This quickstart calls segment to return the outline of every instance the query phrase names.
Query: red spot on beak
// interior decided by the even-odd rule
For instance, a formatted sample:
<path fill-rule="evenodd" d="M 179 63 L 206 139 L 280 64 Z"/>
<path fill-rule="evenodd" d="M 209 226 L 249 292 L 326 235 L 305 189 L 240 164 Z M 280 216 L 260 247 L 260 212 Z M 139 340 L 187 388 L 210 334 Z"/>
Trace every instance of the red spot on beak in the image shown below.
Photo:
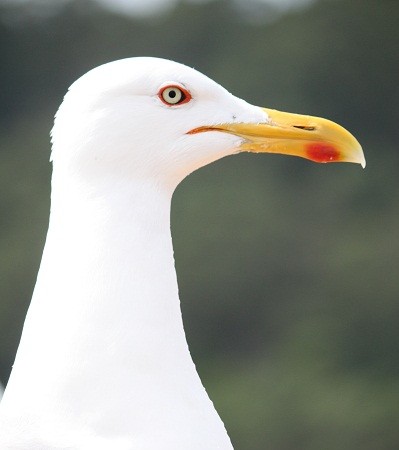
<path fill-rule="evenodd" d="M 306 149 L 306 153 L 308 158 L 313 161 L 321 163 L 331 162 L 335 162 L 340 160 L 340 154 L 338 150 L 331 144 L 319 142 L 315 142 L 307 144 Z"/>

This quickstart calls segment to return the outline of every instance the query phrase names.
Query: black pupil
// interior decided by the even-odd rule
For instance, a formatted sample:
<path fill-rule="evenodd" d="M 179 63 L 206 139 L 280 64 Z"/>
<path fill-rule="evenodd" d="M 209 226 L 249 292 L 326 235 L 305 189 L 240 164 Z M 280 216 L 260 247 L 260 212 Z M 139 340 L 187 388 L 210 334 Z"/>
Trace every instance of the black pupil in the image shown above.
<path fill-rule="evenodd" d="M 175 90 L 171 90 L 169 93 L 170 98 L 174 99 L 175 98 L 177 94 Z"/>

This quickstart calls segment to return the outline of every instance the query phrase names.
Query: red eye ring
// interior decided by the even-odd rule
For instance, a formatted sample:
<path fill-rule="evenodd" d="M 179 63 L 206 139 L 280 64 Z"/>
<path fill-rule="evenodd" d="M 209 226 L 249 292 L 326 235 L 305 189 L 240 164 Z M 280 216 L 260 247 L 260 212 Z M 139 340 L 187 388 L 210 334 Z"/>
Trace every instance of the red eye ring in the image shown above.
<path fill-rule="evenodd" d="M 184 104 L 188 102 L 192 99 L 191 94 L 186 89 L 181 86 L 172 84 L 173 85 L 168 85 L 161 88 L 158 93 L 158 96 L 162 102 L 168 106 L 176 106 Z"/>

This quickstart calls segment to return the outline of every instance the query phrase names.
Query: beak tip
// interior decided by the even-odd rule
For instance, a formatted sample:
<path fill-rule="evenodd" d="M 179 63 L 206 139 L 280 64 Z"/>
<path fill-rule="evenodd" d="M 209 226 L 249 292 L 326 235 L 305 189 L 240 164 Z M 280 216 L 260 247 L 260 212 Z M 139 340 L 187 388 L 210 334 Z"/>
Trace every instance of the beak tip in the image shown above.
<path fill-rule="evenodd" d="M 363 153 L 362 154 L 362 158 L 361 163 L 360 163 L 363 169 L 367 168 L 366 167 L 366 160 Z"/>
<path fill-rule="evenodd" d="M 361 166 L 364 170 L 366 166 L 366 161 L 362 147 L 358 143 L 358 157 L 357 161 Z"/>

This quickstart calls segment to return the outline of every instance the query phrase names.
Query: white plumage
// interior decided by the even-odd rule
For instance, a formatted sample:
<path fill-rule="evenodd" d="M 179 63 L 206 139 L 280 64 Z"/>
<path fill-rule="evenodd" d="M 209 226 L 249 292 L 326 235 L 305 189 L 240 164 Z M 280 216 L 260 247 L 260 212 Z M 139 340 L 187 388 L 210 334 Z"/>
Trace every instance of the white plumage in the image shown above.
<path fill-rule="evenodd" d="M 194 70 L 170 61 L 151 58 L 131 58 L 104 65 L 89 72 L 72 85 L 57 114 L 52 134 L 53 173 L 49 229 L 37 282 L 10 380 L 0 406 L 0 448 L 5 449 L 230 450 L 232 446 L 226 431 L 200 381 L 188 349 L 182 323 L 170 233 L 170 203 L 175 186 L 189 173 L 205 164 L 241 150 L 266 151 L 299 154 L 299 147 L 309 159 L 312 155 L 304 148 L 305 142 L 333 142 L 330 137 L 333 132 L 338 136 L 334 146 L 339 157 L 330 160 L 364 161 L 359 145 L 347 131 L 318 130 L 329 135 L 328 139 L 317 137 L 301 123 L 281 126 L 272 119 L 272 112 L 251 105 L 235 97 L 213 81 Z"/>

